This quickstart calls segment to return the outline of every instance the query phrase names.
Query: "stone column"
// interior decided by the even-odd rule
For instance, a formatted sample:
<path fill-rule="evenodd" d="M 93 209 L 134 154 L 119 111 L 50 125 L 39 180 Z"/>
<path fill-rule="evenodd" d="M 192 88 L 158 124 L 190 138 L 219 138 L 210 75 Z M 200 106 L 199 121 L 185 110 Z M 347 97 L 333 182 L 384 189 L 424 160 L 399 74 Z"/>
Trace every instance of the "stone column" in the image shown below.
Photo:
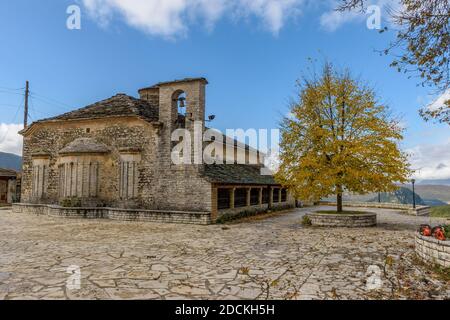
<path fill-rule="evenodd" d="M 214 186 L 212 186 L 211 193 L 212 193 L 211 198 L 211 218 L 212 222 L 215 222 L 218 216 L 218 188 Z"/>
<path fill-rule="evenodd" d="M 269 203 L 268 207 L 270 210 L 273 206 L 273 189 L 275 188 L 271 187 L 268 187 L 269 195 Z"/>
<path fill-rule="evenodd" d="M 237 188 L 230 188 L 230 209 L 234 209 L 235 197 L 235 189 Z"/>
<path fill-rule="evenodd" d="M 247 188 L 246 191 L 246 206 L 249 207 L 251 206 L 251 188 Z"/>

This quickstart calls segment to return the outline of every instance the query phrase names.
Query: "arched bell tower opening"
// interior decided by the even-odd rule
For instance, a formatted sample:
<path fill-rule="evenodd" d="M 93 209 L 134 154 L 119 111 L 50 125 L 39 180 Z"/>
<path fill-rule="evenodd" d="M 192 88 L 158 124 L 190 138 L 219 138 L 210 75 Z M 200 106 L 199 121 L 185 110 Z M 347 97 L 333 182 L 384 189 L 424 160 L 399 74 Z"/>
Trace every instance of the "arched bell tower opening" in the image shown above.
<path fill-rule="evenodd" d="M 176 110 L 177 114 L 177 116 L 175 120 L 175 126 L 181 128 L 185 128 L 187 114 L 188 102 L 186 93 L 182 90 L 177 90 L 173 93 L 172 98 L 172 109 Z"/>
<path fill-rule="evenodd" d="M 161 159 L 160 168 L 172 168 L 171 154 L 174 143 L 172 141 L 172 133 L 177 129 L 185 129 L 189 131 L 192 145 L 191 151 L 193 155 L 191 159 L 199 159 L 202 155 L 202 143 L 197 143 L 202 139 L 196 139 L 197 136 L 202 136 L 204 131 L 205 123 L 205 89 L 208 82 L 203 78 L 189 78 L 185 79 L 159 83 L 150 88 L 151 89 L 158 89 L 159 103 L 158 109 L 159 111 L 159 118 L 160 130 L 158 131 L 159 141 L 159 159 Z M 149 89 L 144 89 L 139 91 L 143 94 L 149 90 Z"/>
<path fill-rule="evenodd" d="M 190 130 L 193 129 L 194 122 L 198 121 L 204 124 L 205 110 L 205 87 L 207 83 L 206 79 L 202 78 L 188 78 L 190 79 L 178 80 L 170 82 L 159 83 L 153 87 L 159 89 L 159 119 L 164 125 L 165 130 L 172 132 L 175 128 L 180 127 L 176 124 L 178 119 L 178 115 L 181 114 L 185 116 L 185 128 Z"/>

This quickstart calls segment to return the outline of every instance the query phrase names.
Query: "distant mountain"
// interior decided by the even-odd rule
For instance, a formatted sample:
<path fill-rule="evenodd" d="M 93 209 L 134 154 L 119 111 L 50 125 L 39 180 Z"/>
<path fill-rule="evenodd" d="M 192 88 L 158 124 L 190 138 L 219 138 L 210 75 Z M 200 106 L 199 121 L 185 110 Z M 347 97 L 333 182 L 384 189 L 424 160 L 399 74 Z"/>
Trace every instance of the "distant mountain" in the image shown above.
<path fill-rule="evenodd" d="M 417 182 L 418 185 L 443 185 L 450 186 L 450 179 L 437 179 L 435 180 L 422 180 Z"/>
<path fill-rule="evenodd" d="M 425 205 L 432 206 L 439 206 L 447 204 L 450 204 L 450 186 L 442 185 L 415 185 L 416 200 L 418 195 Z M 409 184 L 399 186 L 402 188 L 395 194 L 390 194 L 382 195 L 381 201 L 394 202 L 410 201 L 412 204 L 412 186 Z M 347 192 L 344 196 L 344 201 L 348 201 L 365 202 L 369 201 L 378 202 L 378 193 L 371 193 L 363 195 L 349 194 Z M 336 201 L 336 197 L 334 196 L 322 199 L 326 201 Z M 409 190 L 409 192 L 404 190 L 399 191 L 403 189 Z"/>
<path fill-rule="evenodd" d="M 440 200 L 434 199 L 424 199 L 425 204 L 428 206 L 433 206 L 431 207 L 439 206 L 443 206 L 448 205 L 448 203 Z"/>
<path fill-rule="evenodd" d="M 414 204 L 413 203 L 413 192 L 409 189 L 404 187 L 400 187 L 399 189 L 393 192 L 387 193 L 381 193 L 381 202 L 386 203 Z M 417 205 L 426 205 L 425 201 L 416 193 L 415 197 L 415 201 Z M 379 200 L 377 195 L 376 197 L 368 201 L 371 202 L 378 202 Z"/>
<path fill-rule="evenodd" d="M 421 196 L 424 200 L 426 203 L 428 199 L 428 201 L 439 200 L 445 203 L 449 203 L 450 205 L 450 186 L 442 185 L 416 185 L 415 188 L 415 192 Z M 411 190 L 413 186 L 407 185 L 403 186 Z"/>
<path fill-rule="evenodd" d="M 0 168 L 10 169 L 18 171 L 22 171 L 22 157 L 19 156 L 14 154 L 8 153 L 0 152 Z"/>

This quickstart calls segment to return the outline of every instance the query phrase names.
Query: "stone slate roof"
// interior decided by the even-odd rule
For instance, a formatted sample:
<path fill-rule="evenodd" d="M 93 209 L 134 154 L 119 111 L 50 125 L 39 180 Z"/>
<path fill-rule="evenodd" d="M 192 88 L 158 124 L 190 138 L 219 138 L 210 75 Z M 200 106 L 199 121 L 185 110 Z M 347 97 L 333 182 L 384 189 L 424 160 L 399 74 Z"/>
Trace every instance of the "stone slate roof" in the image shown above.
<path fill-rule="evenodd" d="M 17 176 L 17 172 L 13 170 L 8 169 L 0 168 L 0 177 L 15 177 Z"/>
<path fill-rule="evenodd" d="M 268 185 L 272 185 L 277 184 L 273 176 L 269 175 L 262 175 L 260 170 L 261 166 L 255 165 L 233 164 L 213 164 L 211 165 L 205 165 L 204 175 L 209 181 L 214 183 L 233 184 L 247 184 Z"/>
<path fill-rule="evenodd" d="M 164 85 L 176 84 L 179 83 L 197 81 L 201 81 L 207 84 L 208 84 L 208 82 L 206 78 L 202 77 L 198 78 L 187 78 L 176 80 L 170 81 L 160 82 L 154 85 L 149 87 L 142 88 L 138 91 L 149 89 L 153 89 L 158 88 Z"/>
<path fill-rule="evenodd" d="M 90 138 L 78 138 L 67 145 L 62 149 L 58 152 L 61 154 L 87 153 L 106 153 L 110 151 L 106 145 L 99 143 L 94 140 Z"/>
<path fill-rule="evenodd" d="M 98 118 L 122 116 L 138 116 L 149 122 L 153 121 L 157 121 L 159 117 L 158 112 L 158 106 L 152 105 L 149 102 L 129 96 L 125 94 L 118 94 L 112 97 L 73 111 L 54 117 L 41 120 L 37 122 L 61 120 L 89 119 L 94 118 Z"/>

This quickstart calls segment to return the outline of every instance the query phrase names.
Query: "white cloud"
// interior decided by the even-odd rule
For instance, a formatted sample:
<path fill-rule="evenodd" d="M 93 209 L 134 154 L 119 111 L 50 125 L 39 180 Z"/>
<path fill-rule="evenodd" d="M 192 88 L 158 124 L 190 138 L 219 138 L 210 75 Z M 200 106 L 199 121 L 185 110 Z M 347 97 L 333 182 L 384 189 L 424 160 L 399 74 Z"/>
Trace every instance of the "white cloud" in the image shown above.
<path fill-rule="evenodd" d="M 269 153 L 264 157 L 264 165 L 273 172 L 273 173 L 278 171 L 280 164 L 281 164 L 279 156 L 279 153 L 275 151 L 273 151 Z"/>
<path fill-rule="evenodd" d="M 262 19 L 267 28 L 273 33 L 276 34 L 281 30 L 288 18 L 299 15 L 301 11 L 301 8 L 305 1 L 301 0 L 234 0 L 229 0 L 229 4 L 234 4 L 235 13 L 244 13 L 249 16 L 253 15 Z"/>
<path fill-rule="evenodd" d="M 0 151 L 2 152 L 13 153 L 18 155 L 22 155 L 22 137 L 17 133 L 24 128 L 22 124 L 10 124 L 0 123 Z"/>
<path fill-rule="evenodd" d="M 287 19 L 299 14 L 301 6 L 306 0 L 82 0 L 82 1 L 90 16 L 102 26 L 107 27 L 115 15 L 121 16 L 127 24 L 148 34 L 168 38 L 177 38 L 186 34 L 191 24 L 200 21 L 208 28 L 212 28 L 219 19 L 226 15 L 239 18 L 244 18 L 252 16 L 261 19 L 265 27 L 274 34 L 278 33 L 284 25 Z"/>
<path fill-rule="evenodd" d="M 320 23 L 322 27 L 328 31 L 332 32 L 336 30 L 344 24 L 350 22 L 357 20 L 361 20 L 360 21 L 364 20 L 365 16 L 364 14 L 356 12 L 339 12 L 332 9 L 321 15 L 320 19 Z M 332 8 L 336 8 L 337 4 L 335 3 Z"/>
<path fill-rule="evenodd" d="M 412 169 L 417 170 L 414 177 L 418 179 L 446 179 L 450 178 L 450 139 L 441 144 L 427 144 L 419 145 L 406 151 L 411 154 L 410 160 Z"/>
<path fill-rule="evenodd" d="M 446 91 L 430 104 L 428 105 L 428 109 L 432 111 L 438 110 L 444 107 L 444 105 L 445 101 L 450 100 L 450 89 L 447 89 Z"/>
<path fill-rule="evenodd" d="M 328 31 L 332 32 L 336 30 L 346 23 L 366 21 L 370 15 L 359 11 L 359 9 L 350 12 L 348 11 L 342 12 L 334 10 L 343 2 L 337 0 L 328 1 L 330 6 L 329 10 L 322 14 L 320 18 L 320 23 L 323 28 Z M 389 12 L 394 12 L 400 8 L 400 4 L 398 0 L 375 0 L 368 2 L 368 5 L 374 5 L 379 7 L 381 11 L 381 20 L 390 25 L 392 24 L 391 20 L 389 16 Z M 383 24 L 380 26 L 383 27 Z"/>

